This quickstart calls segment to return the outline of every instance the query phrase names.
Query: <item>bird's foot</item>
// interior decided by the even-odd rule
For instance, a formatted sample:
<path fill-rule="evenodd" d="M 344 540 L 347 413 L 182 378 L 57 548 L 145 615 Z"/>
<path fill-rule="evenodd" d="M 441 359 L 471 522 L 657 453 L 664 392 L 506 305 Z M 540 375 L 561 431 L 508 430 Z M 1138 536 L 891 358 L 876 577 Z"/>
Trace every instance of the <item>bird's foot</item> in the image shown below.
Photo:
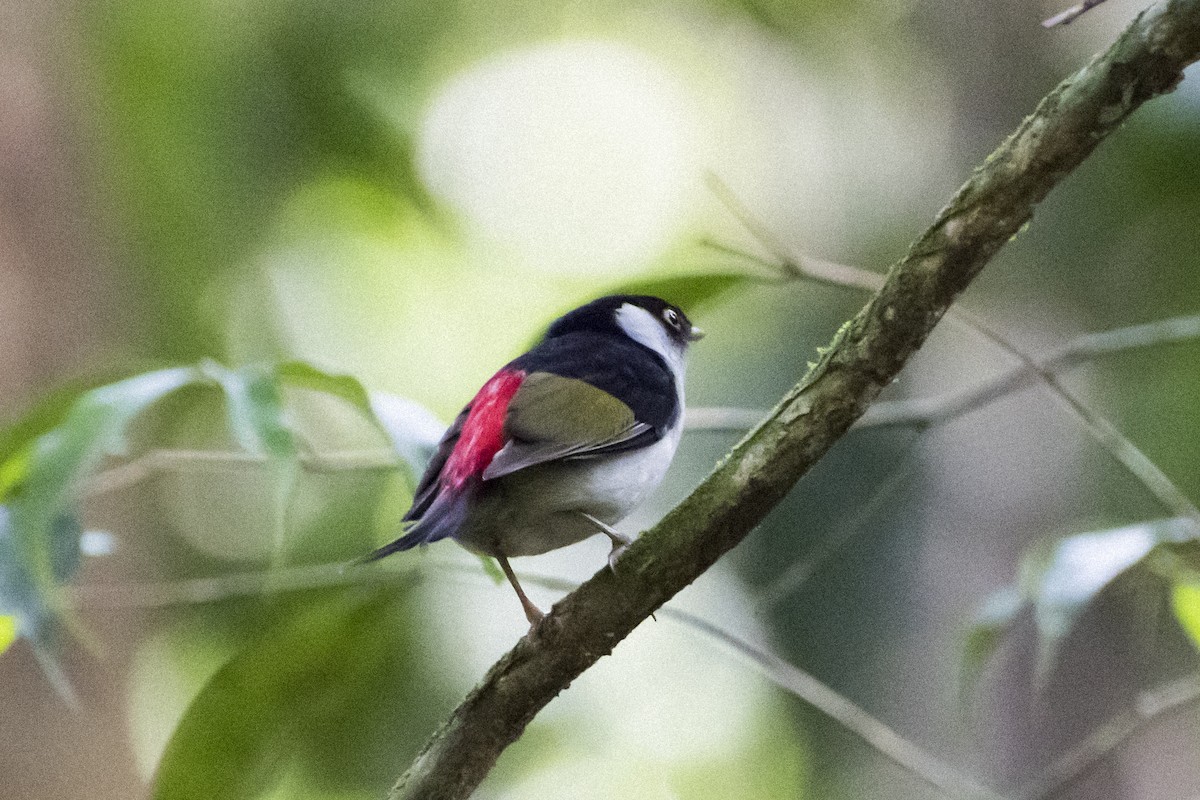
<path fill-rule="evenodd" d="M 615 574 L 617 561 L 633 542 L 631 538 L 619 532 L 590 514 L 578 512 L 611 540 L 612 546 L 608 559 L 609 568 Z"/>
<path fill-rule="evenodd" d="M 621 537 L 621 539 L 613 539 L 612 547 L 608 559 L 609 568 L 615 575 L 617 562 L 633 541 L 625 537 Z"/>
<path fill-rule="evenodd" d="M 506 557 L 497 554 L 496 559 L 505 575 L 516 592 L 532 631 L 544 619 L 545 615 L 526 595 L 521 586 Z"/>
<path fill-rule="evenodd" d="M 522 606 L 528 621 L 529 621 L 531 630 L 537 627 L 546 615 L 535 605 L 526 599 L 523 599 Z"/>

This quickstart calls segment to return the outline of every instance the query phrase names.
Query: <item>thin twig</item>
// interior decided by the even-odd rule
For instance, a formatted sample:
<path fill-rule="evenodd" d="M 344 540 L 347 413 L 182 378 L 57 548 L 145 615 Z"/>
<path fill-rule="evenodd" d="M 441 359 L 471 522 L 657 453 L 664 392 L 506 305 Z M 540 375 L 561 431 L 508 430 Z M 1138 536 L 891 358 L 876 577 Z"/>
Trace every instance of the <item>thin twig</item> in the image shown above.
<path fill-rule="evenodd" d="M 1052 371 L 1014 346 L 980 319 L 965 314 L 960 317 L 972 328 L 1017 359 L 1023 368 L 1034 373 L 1089 431 L 1093 439 L 1139 482 L 1167 509 L 1175 516 L 1190 518 L 1200 526 L 1200 511 L 1168 476 L 1107 418 L 1074 396 Z"/>
<path fill-rule="evenodd" d="M 951 420 L 1037 381 L 1045 385 L 1087 429 L 1091 437 L 1175 515 L 1200 523 L 1200 511 L 1167 475 L 1108 420 L 1072 395 L 1055 373 L 1100 356 L 1200 338 L 1200 313 L 1078 336 L 1044 357 L 1032 358 L 981 319 L 958 307 L 947 314 L 1015 358 L 1017 363 L 980 384 L 942 397 L 877 403 L 858 421 L 856 427 L 897 426 L 925 427 Z M 1055 794 L 1093 766 L 1155 716 L 1200 698 L 1200 681 L 1194 675 L 1139 697 L 1136 708 L 1114 718 L 1053 764 L 1017 796 L 1025 800 L 1042 800 Z M 863 513 L 861 508 L 840 535 L 827 537 L 818 549 L 819 556 L 796 563 L 762 593 L 760 602 L 770 605 L 794 591 L 809 578 L 820 562 L 837 550 L 857 532 Z M 690 429 L 727 429 L 760 418 L 764 412 L 751 408 L 690 409 L 687 422 Z M 784 277 L 831 283 L 824 275 L 814 276 L 802 267 L 806 259 L 784 253 L 782 262 L 789 265 Z M 728 187 L 723 187 L 723 201 L 736 207 L 736 216 L 756 238 L 761 227 L 747 222 L 753 216 L 736 201 Z M 726 253 L 754 261 L 757 256 L 726 247 Z M 886 486 L 866 505 L 870 506 L 891 492 Z M 845 284 L 851 288 L 862 288 L 861 279 Z"/>
<path fill-rule="evenodd" d="M 918 778 L 951 797 L 1003 800 L 1004 796 L 942 761 L 904 737 L 847 698 L 789 662 L 696 615 L 669 607 L 662 610 L 663 615 L 675 618 L 727 645 L 759 667 L 765 677 L 787 692 L 796 696 L 861 738 L 874 749 Z"/>
<path fill-rule="evenodd" d="M 212 603 L 242 596 L 250 596 L 274 592 L 299 591 L 391 577 L 387 572 L 375 570 L 351 570 L 343 563 L 324 563 L 271 570 L 224 574 L 210 577 L 125 584 L 103 584 L 91 583 L 62 587 L 60 601 L 63 606 L 83 610 L 109 610 L 127 608 L 155 608 Z"/>
<path fill-rule="evenodd" d="M 876 402 L 856 424 L 857 428 L 897 426 L 931 426 L 956 418 L 1027 386 L 1045 372 L 1062 371 L 1098 357 L 1171 343 L 1200 339 L 1200 314 L 1172 318 L 1096 333 L 1082 334 L 1045 356 L 1009 366 L 974 386 L 935 397 Z M 769 412 L 765 409 L 726 407 L 697 407 L 688 409 L 686 423 L 688 430 L 737 431 L 750 429 Z"/>
<path fill-rule="evenodd" d="M 424 558 L 421 563 L 401 569 L 347 569 L 343 562 L 152 583 L 84 585 L 63 588 L 63 606 L 92 611 L 195 605 L 272 592 L 297 591 L 368 582 L 391 583 L 411 579 L 428 569 L 482 578 L 484 572 L 475 564 Z M 765 677 L 866 741 L 883 755 L 926 782 L 954 796 L 996 797 L 1000 796 L 913 744 L 845 697 L 786 660 L 694 614 L 668 606 L 660 610 L 661 615 L 726 644 L 759 668 Z M 1079 777 L 1140 730 L 1163 715 L 1200 699 L 1200 676 L 1192 675 L 1141 694 L 1132 709 L 1113 717 L 1021 789 L 1006 793 L 1020 800 L 1045 800 Z M 557 577 L 520 571 L 521 582 L 563 592 L 573 591 L 578 584 Z M 878 493 L 872 503 L 890 491 Z"/>
<path fill-rule="evenodd" d="M 1052 366 L 1033 359 L 979 317 L 961 308 L 949 309 L 946 316 L 965 325 L 1021 362 L 1009 375 L 949 398 L 951 402 L 943 406 L 931 401 L 900 401 L 903 405 L 890 407 L 885 403 L 875 404 L 857 424 L 858 428 L 886 425 L 927 425 L 957 416 L 1003 395 L 1032 378 L 1038 379 L 1082 424 L 1094 441 L 1120 464 L 1162 504 L 1176 515 L 1191 517 L 1200 525 L 1200 511 L 1169 477 L 1108 419 L 1072 394 L 1052 373 Z M 785 279 L 810 281 L 872 291 L 880 276 L 859 268 L 816 261 L 792 254 L 752 213 L 736 196 L 729 186 L 712 175 L 709 186 L 730 212 L 776 259 L 774 266 Z M 725 420 L 738 418 L 726 409 Z M 741 257 L 753 259 L 753 254 L 739 252 Z M 729 247 L 726 252 L 738 252 Z"/>
<path fill-rule="evenodd" d="M 915 443 L 891 468 L 885 479 L 878 485 L 867 502 L 858 505 L 834 526 L 805 557 L 793 563 L 780 575 L 756 593 L 755 601 L 760 611 L 766 611 L 801 588 L 829 559 L 863 531 L 866 521 L 881 509 L 910 475 L 910 471 L 918 453 L 918 447 Z"/>
<path fill-rule="evenodd" d="M 1021 363 L 1006 375 L 996 376 L 992 381 L 949 397 L 945 403 L 927 400 L 899 401 L 898 405 L 878 402 L 856 425 L 860 427 L 933 424 L 959 415 L 993 400 L 1035 378 L 1045 385 L 1084 426 L 1095 442 L 1120 464 L 1162 504 L 1176 515 L 1191 517 L 1200 525 L 1200 511 L 1167 475 L 1107 418 L 1073 395 L 1051 372 L 1060 366 L 1055 360 L 1065 363 L 1089 345 L 1112 353 L 1113 336 L 1101 337 L 1065 349 L 1049 359 L 1038 361 L 1026 354 L 982 319 L 961 308 L 949 309 L 946 316 L 965 325 L 1017 359 Z M 874 291 L 882 280 L 880 276 L 859 268 L 806 258 L 793 253 L 760 222 L 725 183 L 715 176 L 709 176 L 709 187 L 743 227 L 771 253 L 777 263 L 763 262 L 781 272 L 784 279 L 801 280 Z M 746 418 L 728 409 L 722 415 L 689 415 L 713 423 L 709 429 L 721 429 L 721 423 Z M 1179 326 L 1188 331 L 1196 329 L 1195 317 L 1183 318 Z M 724 251 L 752 261 L 756 256 L 725 246 Z M 1135 337 L 1149 334 L 1152 325 L 1128 329 Z"/>
<path fill-rule="evenodd" d="M 830 261 L 799 253 L 788 247 L 771 231 L 758 220 L 727 183 L 710 171 L 707 175 L 707 183 L 716 198 L 743 227 L 775 260 L 770 261 L 732 246 L 709 239 L 700 240 L 702 245 L 726 254 L 766 266 L 776 271 L 783 280 L 803 280 L 840 288 L 855 288 L 868 292 L 876 292 L 883 284 L 885 276 L 862 268 Z"/>
<path fill-rule="evenodd" d="M 1086 773 L 1135 734 L 1163 715 L 1200 701 L 1200 675 L 1193 674 L 1170 682 L 1141 694 L 1132 708 L 1118 714 L 1095 730 L 1078 745 L 1054 761 L 1034 779 L 1013 793 L 1018 800 L 1048 800 Z"/>
<path fill-rule="evenodd" d="M 841 694 L 769 650 L 747 640 L 695 614 L 668 606 L 660 610 L 661 616 L 720 643 L 738 653 L 778 687 L 806 703 L 864 740 L 881 754 L 921 780 L 953 797 L 1001 800 L 1001 796 L 917 746 Z M 64 604 L 83 610 L 141 609 L 200 604 L 272 592 L 297 591 L 368 582 L 392 583 L 411 579 L 426 569 L 463 574 L 481 580 L 485 576 L 479 565 L 425 558 L 419 565 L 401 569 L 346 569 L 345 563 L 330 563 L 268 571 L 230 574 L 198 579 L 117 585 L 84 585 L 65 590 Z M 521 582 L 567 593 L 578 585 L 554 576 L 520 571 Z"/>
<path fill-rule="evenodd" d="M 746 230 L 776 258 L 779 267 L 789 276 L 796 277 L 803 275 L 803 269 L 790 255 L 790 249 L 783 244 L 770 229 L 759 223 L 755 217 L 739 199 L 724 180 L 712 170 L 705 173 L 705 179 L 709 189 Z"/>
<path fill-rule="evenodd" d="M 193 471 L 198 470 L 256 468 L 268 465 L 271 457 L 260 453 L 159 448 L 149 451 L 128 462 L 107 469 L 90 478 L 83 492 L 83 497 L 97 497 L 127 488 L 165 471 Z M 312 473 L 355 471 L 387 471 L 401 468 L 402 463 L 393 453 L 374 449 L 370 450 L 336 452 L 297 456 L 296 461 L 301 470 Z"/>
<path fill-rule="evenodd" d="M 1105 2 L 1105 0 L 1083 0 L 1083 1 L 1045 20 L 1041 23 L 1042 27 L 1049 29 L 1057 26 L 1069 24 L 1089 10 Z"/>

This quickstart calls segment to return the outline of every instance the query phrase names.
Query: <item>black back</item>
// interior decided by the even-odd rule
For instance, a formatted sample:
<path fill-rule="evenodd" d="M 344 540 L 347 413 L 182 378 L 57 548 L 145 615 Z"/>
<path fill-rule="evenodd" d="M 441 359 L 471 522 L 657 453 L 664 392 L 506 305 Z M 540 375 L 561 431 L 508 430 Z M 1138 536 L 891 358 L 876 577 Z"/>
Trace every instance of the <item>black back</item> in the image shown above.
<path fill-rule="evenodd" d="M 510 367 L 530 372 L 541 371 L 585 381 L 612 395 L 630 407 L 636 420 L 652 427 L 658 439 L 677 421 L 681 412 L 673 375 L 659 354 L 622 334 L 601 333 L 584 330 L 550 337 L 524 355 L 510 363 Z"/>

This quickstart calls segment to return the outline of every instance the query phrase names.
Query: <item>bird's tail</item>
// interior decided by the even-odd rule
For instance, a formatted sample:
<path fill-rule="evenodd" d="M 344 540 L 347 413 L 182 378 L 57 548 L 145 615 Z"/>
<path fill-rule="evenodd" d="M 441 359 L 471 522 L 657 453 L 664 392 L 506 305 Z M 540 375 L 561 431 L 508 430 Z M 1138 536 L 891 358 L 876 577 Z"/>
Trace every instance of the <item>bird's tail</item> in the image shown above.
<path fill-rule="evenodd" d="M 425 543 L 425 539 L 418 523 L 412 526 L 406 534 L 391 542 L 358 559 L 353 563 L 360 565 L 373 562 L 395 553 L 408 550 L 418 545 Z"/>
<path fill-rule="evenodd" d="M 457 532 L 465 518 L 468 508 L 468 492 L 442 492 L 422 517 L 409 525 L 404 535 L 359 559 L 356 563 L 365 564 L 378 560 L 395 553 L 405 551 L 420 545 L 431 543 L 452 536 Z"/>

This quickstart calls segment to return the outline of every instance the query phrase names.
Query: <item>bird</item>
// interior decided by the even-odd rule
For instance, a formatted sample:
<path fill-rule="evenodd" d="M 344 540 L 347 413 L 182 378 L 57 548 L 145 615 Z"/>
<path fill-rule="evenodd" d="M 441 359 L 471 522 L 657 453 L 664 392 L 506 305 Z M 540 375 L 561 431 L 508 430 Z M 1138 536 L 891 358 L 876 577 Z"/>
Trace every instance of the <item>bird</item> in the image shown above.
<path fill-rule="evenodd" d="M 556 318 L 538 344 L 500 369 L 485 382 L 443 435 L 415 491 L 411 506 L 401 520 L 401 536 L 360 559 L 365 563 L 449 537 L 473 553 L 494 558 L 516 593 L 532 629 L 545 615 L 527 596 L 508 562 L 511 557 L 538 555 L 603 533 L 613 543 L 608 560 L 611 569 L 632 540 L 612 528 L 659 486 L 676 452 L 683 425 L 685 362 L 689 345 L 704 335 L 677 305 L 649 295 L 618 294 L 601 297 Z"/>

